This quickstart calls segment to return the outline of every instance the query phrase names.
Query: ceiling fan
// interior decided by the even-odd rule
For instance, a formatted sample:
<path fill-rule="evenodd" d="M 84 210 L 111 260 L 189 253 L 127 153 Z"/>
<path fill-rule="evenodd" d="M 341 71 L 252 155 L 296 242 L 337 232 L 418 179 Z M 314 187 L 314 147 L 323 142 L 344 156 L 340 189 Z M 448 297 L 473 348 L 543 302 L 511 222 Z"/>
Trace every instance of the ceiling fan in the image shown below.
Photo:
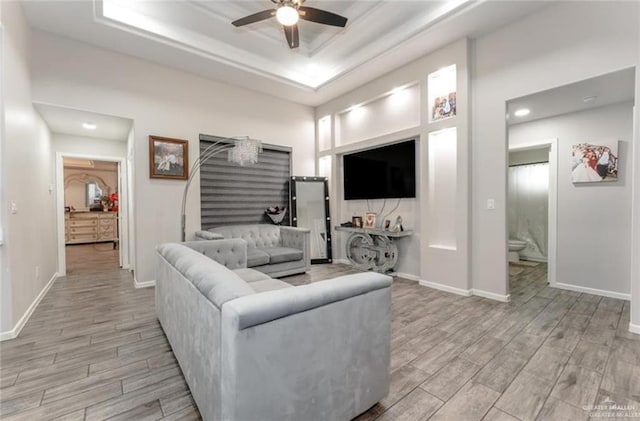
<path fill-rule="evenodd" d="M 322 24 L 340 27 L 344 27 L 349 19 L 331 12 L 315 8 L 302 6 L 305 0 L 270 0 L 276 5 L 275 9 L 268 9 L 239 19 L 232 22 L 234 26 L 238 27 L 268 19 L 275 16 L 279 23 L 283 25 L 283 28 L 288 45 L 292 49 L 297 48 L 299 44 L 298 20 L 301 19 Z"/>

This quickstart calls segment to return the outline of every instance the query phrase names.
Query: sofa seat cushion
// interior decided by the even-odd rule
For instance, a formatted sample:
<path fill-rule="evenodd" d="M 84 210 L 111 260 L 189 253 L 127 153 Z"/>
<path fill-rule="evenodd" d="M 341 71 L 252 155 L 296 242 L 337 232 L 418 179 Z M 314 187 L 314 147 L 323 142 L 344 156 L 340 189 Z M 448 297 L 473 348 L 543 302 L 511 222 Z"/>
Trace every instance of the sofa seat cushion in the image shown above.
<path fill-rule="evenodd" d="M 246 282 L 249 283 L 271 279 L 270 276 L 260 271 L 249 268 L 239 268 L 232 271 L 236 274 Z"/>
<path fill-rule="evenodd" d="M 270 260 L 270 256 L 264 251 L 260 249 L 254 248 L 249 247 L 247 251 L 247 266 L 250 267 L 258 266 L 262 265 L 269 264 Z"/>
<path fill-rule="evenodd" d="M 301 260 L 303 257 L 303 251 L 298 249 L 283 247 L 269 247 L 258 249 L 264 252 L 269 256 L 269 263 L 272 264 Z"/>
<path fill-rule="evenodd" d="M 265 280 L 255 281 L 248 284 L 250 288 L 251 288 L 257 293 L 288 288 L 293 288 L 293 286 L 282 281 L 275 279 L 270 278 Z"/>

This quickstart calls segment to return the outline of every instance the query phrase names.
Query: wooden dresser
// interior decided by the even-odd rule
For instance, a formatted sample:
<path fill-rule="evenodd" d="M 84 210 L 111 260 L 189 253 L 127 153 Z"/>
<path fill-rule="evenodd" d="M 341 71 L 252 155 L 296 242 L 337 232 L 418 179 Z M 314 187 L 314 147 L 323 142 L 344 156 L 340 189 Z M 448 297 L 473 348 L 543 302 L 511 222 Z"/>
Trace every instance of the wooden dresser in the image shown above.
<path fill-rule="evenodd" d="M 117 212 L 78 212 L 68 213 L 65 214 L 65 244 L 72 244 L 101 242 L 116 242 L 118 239 L 118 219 Z"/>

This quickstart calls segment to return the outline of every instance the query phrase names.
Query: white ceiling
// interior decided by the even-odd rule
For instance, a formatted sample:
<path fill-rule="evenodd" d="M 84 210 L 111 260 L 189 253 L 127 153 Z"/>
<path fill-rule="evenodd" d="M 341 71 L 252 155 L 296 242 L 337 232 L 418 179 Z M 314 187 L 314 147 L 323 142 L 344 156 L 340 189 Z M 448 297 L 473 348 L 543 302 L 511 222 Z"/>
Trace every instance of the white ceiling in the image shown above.
<path fill-rule="evenodd" d="M 301 47 L 290 51 L 275 18 L 236 29 L 230 22 L 246 15 L 274 7 L 270 0 L 170 0 L 162 1 L 128 0 L 34 0 L 22 3 L 29 22 L 33 27 L 226 82 L 246 87 L 308 105 L 318 105 L 462 37 L 474 37 L 547 6 L 549 2 L 531 1 L 434 0 L 307 0 L 304 5 L 338 13 L 350 19 L 344 29 L 303 21 L 299 22 Z"/>
<path fill-rule="evenodd" d="M 635 72 L 633 67 L 571 84 L 559 87 L 509 101 L 507 108 L 509 125 L 520 124 L 526 122 L 589 109 L 634 100 L 635 78 Z M 531 111 L 529 115 L 522 117 L 517 117 L 512 114 L 518 109 L 527 109 Z M 584 98 L 597 97 L 592 101 L 585 102 Z"/>
<path fill-rule="evenodd" d="M 127 141 L 128 135 L 132 125 L 132 120 L 128 119 L 101 114 L 39 103 L 34 104 L 36 109 L 48 125 L 51 132 L 56 133 L 83 137 L 122 141 Z M 83 128 L 82 124 L 86 122 L 96 124 L 96 130 L 90 130 Z"/>

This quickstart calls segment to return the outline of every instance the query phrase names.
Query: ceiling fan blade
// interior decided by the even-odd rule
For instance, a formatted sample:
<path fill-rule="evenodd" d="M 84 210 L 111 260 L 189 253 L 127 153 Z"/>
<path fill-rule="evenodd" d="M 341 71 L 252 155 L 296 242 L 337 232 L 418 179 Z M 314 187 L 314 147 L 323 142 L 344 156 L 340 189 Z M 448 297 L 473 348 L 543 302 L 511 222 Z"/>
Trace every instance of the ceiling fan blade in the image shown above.
<path fill-rule="evenodd" d="M 343 27 L 346 25 L 348 19 L 344 17 L 331 12 L 310 7 L 300 6 L 298 9 L 300 18 L 305 20 L 328 25 Z"/>
<path fill-rule="evenodd" d="M 284 33 L 288 44 L 291 49 L 298 48 L 299 46 L 299 33 L 297 24 L 289 26 L 283 26 Z"/>
<path fill-rule="evenodd" d="M 232 22 L 233 25 L 237 27 L 243 26 L 249 24 L 268 19 L 269 18 L 275 16 L 276 10 L 272 9 L 268 9 L 242 18 Z"/>

